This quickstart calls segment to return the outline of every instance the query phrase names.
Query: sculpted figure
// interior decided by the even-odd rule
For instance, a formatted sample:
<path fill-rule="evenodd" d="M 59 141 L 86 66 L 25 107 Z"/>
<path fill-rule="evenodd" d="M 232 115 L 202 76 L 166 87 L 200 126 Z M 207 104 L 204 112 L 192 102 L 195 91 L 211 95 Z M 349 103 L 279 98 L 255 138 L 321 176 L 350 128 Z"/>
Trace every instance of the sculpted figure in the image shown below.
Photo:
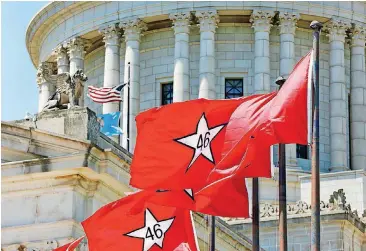
<path fill-rule="evenodd" d="M 82 96 L 84 88 L 84 82 L 88 79 L 82 70 L 77 70 L 73 76 L 68 73 L 63 73 L 55 75 L 45 74 L 43 72 L 43 76 L 46 81 L 56 86 L 56 92 L 50 96 L 43 109 L 43 110 L 60 109 L 69 109 L 74 107 L 78 107 L 80 103 L 80 99 Z"/>

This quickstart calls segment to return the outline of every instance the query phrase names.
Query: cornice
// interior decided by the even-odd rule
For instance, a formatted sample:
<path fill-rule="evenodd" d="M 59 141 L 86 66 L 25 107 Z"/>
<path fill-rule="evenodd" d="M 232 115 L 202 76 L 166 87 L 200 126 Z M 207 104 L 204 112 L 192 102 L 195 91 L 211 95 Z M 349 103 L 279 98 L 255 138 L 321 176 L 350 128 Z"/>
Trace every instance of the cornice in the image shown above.
<path fill-rule="evenodd" d="M 103 196 L 98 196 L 101 198 L 107 203 L 108 202 L 125 196 L 125 192 L 133 191 L 133 189 L 127 185 L 120 182 L 107 173 L 98 173 L 87 167 L 78 167 L 52 171 L 50 172 L 35 173 L 16 176 L 2 177 L 2 196 L 4 199 L 16 196 L 20 196 L 32 194 L 42 194 L 46 191 L 49 191 L 50 187 L 56 191 L 57 189 L 64 190 L 76 190 L 85 195 L 92 196 L 96 193 L 102 192 Z"/>

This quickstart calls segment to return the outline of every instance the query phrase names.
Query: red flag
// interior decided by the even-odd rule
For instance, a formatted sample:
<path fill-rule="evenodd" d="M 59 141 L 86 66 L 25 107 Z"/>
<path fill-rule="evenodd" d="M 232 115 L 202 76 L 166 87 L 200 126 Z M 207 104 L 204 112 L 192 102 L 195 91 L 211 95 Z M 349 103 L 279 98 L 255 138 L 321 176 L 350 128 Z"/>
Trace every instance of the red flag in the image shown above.
<path fill-rule="evenodd" d="M 191 250 L 188 244 L 187 243 L 183 243 L 180 245 L 175 249 L 173 250 L 176 251 L 191 251 Z"/>
<path fill-rule="evenodd" d="M 270 146 L 277 143 L 290 143 L 307 144 L 308 126 L 308 109 L 307 105 L 308 85 L 308 79 L 310 67 L 311 52 L 309 52 L 296 66 L 285 83 L 277 94 L 273 93 L 266 96 L 260 96 L 260 101 L 253 104 L 246 102 L 241 104 L 234 112 L 228 123 L 225 137 L 224 148 L 222 152 L 223 156 L 221 162 L 216 165 L 216 169 L 225 169 L 239 164 L 242 177 L 270 177 L 271 173 L 270 168 Z M 211 177 L 214 181 L 217 178 Z"/>
<path fill-rule="evenodd" d="M 75 240 L 74 241 L 64 245 L 53 250 L 56 251 L 71 251 L 75 250 L 75 249 L 80 243 L 85 236 L 83 236 Z"/>
<path fill-rule="evenodd" d="M 218 178 L 216 182 L 213 182 L 200 190 L 187 189 L 179 191 L 175 190 L 143 191 L 151 194 L 145 199 L 154 204 L 172 207 L 176 207 L 206 214 L 225 217 L 248 217 L 248 206 L 249 208 L 245 179 L 225 176 L 223 179 Z"/>
<path fill-rule="evenodd" d="M 197 250 L 191 215 L 189 210 L 160 206 L 146 201 L 152 193 L 141 191 L 109 204 L 101 208 L 97 212 L 82 223 L 88 240 L 90 251 L 108 250 L 149 251 L 162 250 L 169 251 L 173 250 L 182 243 L 188 243 L 192 251 Z"/>
<path fill-rule="evenodd" d="M 181 190 L 186 188 L 199 189 L 205 185 L 206 178 L 214 166 L 221 158 L 221 152 L 226 128 L 226 124 L 234 110 L 242 103 L 253 98 L 251 97 L 228 100 L 209 100 L 201 99 L 171 104 L 158 108 L 154 108 L 140 114 L 136 118 L 138 135 L 137 136 L 137 142 L 131 166 L 131 177 L 130 184 L 135 187 L 143 189 L 172 189 Z"/>

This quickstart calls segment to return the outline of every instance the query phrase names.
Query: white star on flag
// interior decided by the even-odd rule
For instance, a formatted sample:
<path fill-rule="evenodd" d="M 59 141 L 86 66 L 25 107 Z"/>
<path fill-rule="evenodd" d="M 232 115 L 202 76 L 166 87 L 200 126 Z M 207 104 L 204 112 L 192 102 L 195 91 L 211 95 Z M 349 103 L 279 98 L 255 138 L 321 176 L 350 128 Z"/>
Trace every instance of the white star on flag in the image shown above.
<path fill-rule="evenodd" d="M 163 243 L 165 234 L 171 226 L 173 222 L 175 217 L 160 221 L 157 220 L 152 213 L 147 207 L 145 213 L 145 218 L 144 227 L 133 231 L 124 235 L 131 237 L 140 238 L 144 240 L 143 247 L 143 251 L 147 251 L 155 244 L 162 248 L 163 248 Z"/>
<path fill-rule="evenodd" d="M 214 164 L 215 164 L 214 158 L 212 153 L 211 144 L 212 141 L 216 136 L 223 128 L 226 125 L 219 125 L 210 129 L 208 126 L 207 120 L 204 113 L 203 113 L 197 125 L 196 132 L 192 134 L 174 140 L 178 142 L 193 149 L 194 149 L 194 154 L 190 163 L 186 171 L 190 170 L 189 169 L 199 156 L 201 155 Z"/>

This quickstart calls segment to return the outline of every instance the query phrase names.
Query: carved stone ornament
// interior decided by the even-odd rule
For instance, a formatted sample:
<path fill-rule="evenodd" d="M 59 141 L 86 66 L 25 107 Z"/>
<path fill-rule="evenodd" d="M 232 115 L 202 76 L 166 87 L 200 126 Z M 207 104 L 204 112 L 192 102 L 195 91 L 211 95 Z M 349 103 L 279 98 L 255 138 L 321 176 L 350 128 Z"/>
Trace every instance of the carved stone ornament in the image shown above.
<path fill-rule="evenodd" d="M 329 201 L 330 205 L 330 209 L 334 210 L 341 209 L 339 210 L 344 210 L 346 205 L 346 197 L 344 192 L 343 189 L 339 189 L 338 191 L 333 192 L 333 193 L 330 197 Z"/>
<path fill-rule="evenodd" d="M 121 30 L 118 26 L 118 24 L 112 24 L 114 25 L 110 25 L 99 30 L 100 33 L 103 34 L 103 41 L 105 42 L 105 46 L 111 45 L 114 46 L 120 46 L 121 42 L 121 37 L 122 33 Z"/>
<path fill-rule="evenodd" d="M 296 24 L 300 17 L 301 16 L 297 13 L 290 13 L 286 12 L 282 13 L 282 11 L 279 15 L 280 22 L 279 25 L 280 30 L 280 34 L 293 34 L 294 36 L 296 29 Z"/>
<path fill-rule="evenodd" d="M 219 15 L 218 15 L 216 10 L 211 10 L 207 11 L 199 11 L 195 13 L 195 16 L 198 18 L 199 22 L 198 26 L 200 27 L 200 31 L 203 32 L 207 31 L 211 32 L 215 32 L 216 29 L 219 22 Z"/>
<path fill-rule="evenodd" d="M 129 41 L 135 40 L 136 41 L 140 41 L 140 36 L 142 33 L 143 32 L 147 30 L 147 24 L 140 19 L 138 18 L 136 19 L 131 19 L 122 21 L 119 25 L 124 31 L 124 35 L 126 42 Z"/>
<path fill-rule="evenodd" d="M 262 205 L 261 204 L 260 211 L 260 217 L 269 217 L 278 215 L 278 208 L 277 208 L 274 206 L 270 204 L 266 203 Z"/>
<path fill-rule="evenodd" d="M 41 243 L 34 243 L 20 244 L 17 250 L 20 251 L 51 251 L 59 247 L 59 243 L 55 240 L 47 240 Z"/>
<path fill-rule="evenodd" d="M 326 25 L 326 26 L 325 30 L 328 31 L 327 37 L 328 35 L 330 42 L 335 41 L 340 41 L 344 43 L 345 42 L 346 32 L 347 30 L 351 28 L 351 24 L 347 22 L 339 20 L 333 19 Z"/>
<path fill-rule="evenodd" d="M 60 66 L 68 65 L 69 63 L 68 55 L 67 53 L 67 49 L 65 45 L 61 44 L 57 46 L 55 50 L 54 48 L 53 55 L 57 56 L 56 57 L 57 65 Z"/>
<path fill-rule="evenodd" d="M 173 22 L 173 26 L 175 33 L 175 34 L 182 33 L 189 33 L 189 29 L 191 20 L 191 13 L 189 12 L 182 12 L 178 13 L 173 13 L 169 15 L 169 17 Z"/>
<path fill-rule="evenodd" d="M 272 25 L 271 22 L 274 15 L 274 12 L 272 11 L 258 10 L 254 10 L 250 18 L 250 22 L 252 23 L 252 28 L 254 28 L 255 32 L 270 32 L 270 29 Z"/>
<path fill-rule="evenodd" d="M 84 59 L 86 50 L 90 45 L 90 43 L 88 40 L 78 37 L 77 37 L 69 40 L 66 44 L 68 51 L 68 52 L 70 59 L 77 58 Z"/>
<path fill-rule="evenodd" d="M 43 63 L 39 64 L 37 71 L 36 80 L 38 85 L 43 84 L 41 83 L 47 82 L 46 77 L 53 74 L 57 71 L 55 63 L 49 62 L 41 62 Z"/>
<path fill-rule="evenodd" d="M 69 108 L 73 108 L 78 106 L 82 95 L 84 86 L 84 82 L 88 79 L 82 70 L 77 70 L 72 77 L 69 73 L 51 74 L 48 72 L 42 75 L 45 80 L 52 85 L 56 86 L 56 92 L 51 95 L 45 105 L 43 109 L 44 110 L 63 109 Z"/>
<path fill-rule="evenodd" d="M 352 30 L 351 37 L 352 38 L 351 42 L 351 46 L 354 46 L 365 47 L 366 37 L 366 27 L 364 26 L 359 25 L 355 25 Z"/>

